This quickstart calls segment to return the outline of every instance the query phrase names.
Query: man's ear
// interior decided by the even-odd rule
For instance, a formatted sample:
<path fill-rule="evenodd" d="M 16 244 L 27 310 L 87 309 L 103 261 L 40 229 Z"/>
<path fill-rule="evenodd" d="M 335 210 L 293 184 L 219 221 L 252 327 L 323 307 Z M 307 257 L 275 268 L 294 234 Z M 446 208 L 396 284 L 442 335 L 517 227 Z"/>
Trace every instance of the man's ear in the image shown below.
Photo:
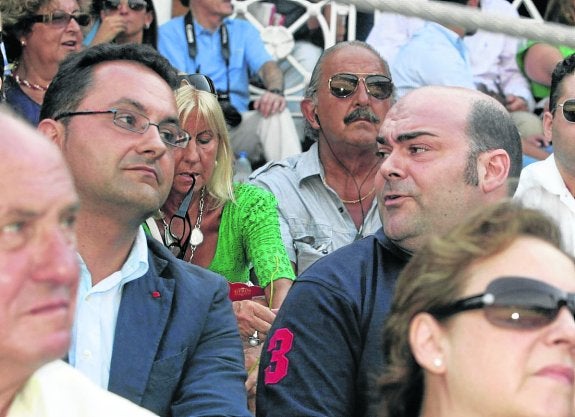
<path fill-rule="evenodd" d="M 552 138 L 552 136 L 553 114 L 549 111 L 545 111 L 543 115 L 543 129 L 545 138 L 550 139 Z"/>
<path fill-rule="evenodd" d="M 37 129 L 49 139 L 53 142 L 61 149 L 63 149 L 64 143 L 64 137 L 65 137 L 63 124 L 52 119 L 44 119 L 40 121 Z"/>
<path fill-rule="evenodd" d="M 434 317 L 427 313 L 419 313 L 412 319 L 409 329 L 409 341 L 413 356 L 420 366 L 429 372 L 436 374 L 443 374 L 446 370 L 446 361 L 448 352 L 446 343 L 445 332 L 443 328 Z"/>
<path fill-rule="evenodd" d="M 507 152 L 502 149 L 493 149 L 495 150 L 486 151 L 479 155 L 477 167 L 478 171 L 479 185 L 485 193 L 489 193 L 506 185 L 510 170 L 510 158 Z"/>
<path fill-rule="evenodd" d="M 320 125 L 318 122 L 319 119 L 317 115 L 316 108 L 316 104 L 312 100 L 308 98 L 304 98 L 300 103 L 300 107 L 303 115 L 310 124 L 313 129 L 320 129 Z"/>

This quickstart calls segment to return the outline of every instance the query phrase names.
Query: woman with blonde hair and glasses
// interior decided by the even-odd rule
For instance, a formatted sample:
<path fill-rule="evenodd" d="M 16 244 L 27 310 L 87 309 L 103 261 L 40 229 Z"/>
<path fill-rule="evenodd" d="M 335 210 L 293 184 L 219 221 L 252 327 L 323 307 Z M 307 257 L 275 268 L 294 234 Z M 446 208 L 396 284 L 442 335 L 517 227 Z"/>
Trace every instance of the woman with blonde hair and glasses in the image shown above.
<path fill-rule="evenodd" d="M 480 417 L 573 417 L 575 354 L 575 265 L 573 259 L 560 249 L 560 233 L 554 223 L 540 212 L 504 202 L 482 211 L 443 237 L 436 237 L 415 254 L 398 279 L 391 311 L 385 325 L 384 348 L 387 365 L 380 384 L 381 417 Z"/>
<path fill-rule="evenodd" d="M 224 116 L 215 94 L 197 89 L 184 81 L 176 93 L 180 124 L 192 137 L 185 149 L 175 148 L 175 171 L 172 189 L 157 219 L 148 219 L 147 224 L 153 236 L 164 243 L 178 258 L 207 268 L 224 276 L 231 283 L 249 283 L 252 266 L 258 283 L 263 289 L 264 302 L 260 303 L 248 299 L 233 302 L 234 311 L 246 350 L 246 365 L 251 377 L 246 384 L 252 400 L 255 389 L 255 380 L 257 373 L 257 355 L 251 347 L 258 347 L 269 330 L 277 312 L 296 276 L 281 238 L 276 198 L 272 194 L 251 184 L 232 182 L 233 172 L 233 154 Z M 193 84 L 197 86 L 197 79 L 204 76 L 194 74 Z M 252 289 L 245 287 L 246 292 Z"/>
<path fill-rule="evenodd" d="M 4 82 L 4 92 L 8 104 L 32 124 L 37 126 L 41 106 L 45 93 L 61 62 L 68 54 L 79 51 L 82 47 L 83 34 L 82 29 L 90 24 L 89 1 L 78 0 L 0 0 L 0 7 L 3 23 L 3 32 L 8 58 L 12 65 L 11 72 Z"/>

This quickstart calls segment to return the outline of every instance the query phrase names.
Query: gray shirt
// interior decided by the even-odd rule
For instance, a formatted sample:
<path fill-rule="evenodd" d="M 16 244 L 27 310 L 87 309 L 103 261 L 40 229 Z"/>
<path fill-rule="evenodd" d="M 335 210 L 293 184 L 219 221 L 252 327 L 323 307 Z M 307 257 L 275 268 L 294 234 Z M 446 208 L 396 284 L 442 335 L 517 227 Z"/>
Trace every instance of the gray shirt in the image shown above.
<path fill-rule="evenodd" d="M 296 263 L 298 276 L 318 259 L 361 237 L 372 234 L 382 226 L 378 213 L 376 198 L 366 213 L 361 233 L 356 228 L 352 218 L 336 192 L 324 183 L 324 171 L 319 158 L 317 142 L 307 151 L 278 162 L 270 162 L 254 172 L 250 177 L 251 182 L 272 192 L 279 202 L 280 226 L 283 240 L 291 261 Z"/>

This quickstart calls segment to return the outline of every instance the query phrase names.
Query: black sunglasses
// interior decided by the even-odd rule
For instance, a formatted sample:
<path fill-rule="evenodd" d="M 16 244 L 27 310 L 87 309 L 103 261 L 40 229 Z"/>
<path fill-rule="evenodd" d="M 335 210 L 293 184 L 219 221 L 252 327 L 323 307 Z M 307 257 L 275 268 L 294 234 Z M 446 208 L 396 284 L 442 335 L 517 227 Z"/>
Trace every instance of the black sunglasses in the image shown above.
<path fill-rule="evenodd" d="M 557 107 L 561 107 L 562 109 L 564 118 L 570 123 L 575 123 L 575 99 L 569 99 L 564 102 L 565 103 L 557 104 Z"/>
<path fill-rule="evenodd" d="M 216 90 L 213 82 L 210 77 L 203 74 L 198 73 L 194 73 L 190 74 L 181 73 L 177 75 L 180 86 L 186 85 L 186 84 L 195 88 L 198 90 L 208 92 L 217 95 Z"/>
<path fill-rule="evenodd" d="M 369 95 L 381 100 L 389 98 L 393 91 L 393 84 L 390 78 L 381 74 L 362 74 L 340 73 L 334 75 L 330 78 L 328 83 L 331 94 L 339 98 L 344 98 L 353 94 L 356 90 L 360 81 L 362 79 Z M 364 77 L 360 77 L 359 75 L 365 75 Z"/>
<path fill-rule="evenodd" d="M 452 315 L 462 312 L 475 309 L 483 309 L 487 320 L 492 324 L 499 327 L 517 329 L 536 329 L 552 323 L 558 315 L 561 308 L 566 306 L 575 318 L 575 293 L 568 293 L 541 281 L 529 278 L 517 277 L 503 277 L 493 280 L 487 287 L 485 293 L 459 300 L 449 305 L 429 310 L 428 312 L 438 319 L 444 319 Z"/>
<path fill-rule="evenodd" d="M 141 11 L 147 8 L 147 4 L 145 0 L 128 0 L 127 4 L 130 9 L 134 11 Z M 120 7 L 121 1 L 119 0 L 104 0 L 102 4 L 102 10 L 116 10 Z"/>
<path fill-rule="evenodd" d="M 30 21 L 40 23 L 50 24 L 56 27 L 66 27 L 70 22 L 73 18 L 80 26 L 88 26 L 91 21 L 91 15 L 84 13 L 75 13 L 71 14 L 60 10 L 56 10 L 56 11 L 46 14 L 30 16 Z"/>

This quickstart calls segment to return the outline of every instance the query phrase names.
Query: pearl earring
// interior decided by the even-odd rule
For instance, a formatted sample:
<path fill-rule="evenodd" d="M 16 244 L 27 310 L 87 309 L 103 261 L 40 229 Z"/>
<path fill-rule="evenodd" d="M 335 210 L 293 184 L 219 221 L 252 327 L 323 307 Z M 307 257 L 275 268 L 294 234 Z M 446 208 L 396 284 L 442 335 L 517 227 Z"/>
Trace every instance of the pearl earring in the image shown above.
<path fill-rule="evenodd" d="M 21 46 L 24 47 L 27 45 L 26 41 L 24 40 L 21 41 Z"/>
<path fill-rule="evenodd" d="M 443 363 L 441 358 L 435 358 L 433 361 L 433 365 L 437 368 L 441 367 Z"/>

